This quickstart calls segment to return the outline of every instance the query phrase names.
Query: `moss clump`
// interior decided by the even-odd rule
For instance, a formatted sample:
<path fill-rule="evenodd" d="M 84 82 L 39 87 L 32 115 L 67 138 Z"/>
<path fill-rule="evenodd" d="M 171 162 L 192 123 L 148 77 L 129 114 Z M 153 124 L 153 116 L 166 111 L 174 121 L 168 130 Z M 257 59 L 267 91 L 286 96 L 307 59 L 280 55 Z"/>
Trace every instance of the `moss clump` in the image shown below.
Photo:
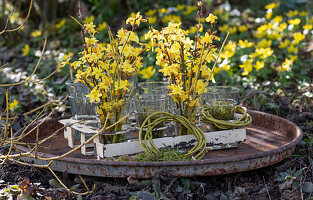
<path fill-rule="evenodd" d="M 205 110 L 211 114 L 215 119 L 221 120 L 225 120 L 225 121 L 229 120 L 233 120 L 235 115 L 235 105 L 227 101 L 216 101 L 213 105 L 209 105 L 205 107 Z"/>
<path fill-rule="evenodd" d="M 145 153 L 145 152 L 137 154 L 133 156 L 120 156 L 120 157 L 115 160 L 124 162 L 129 161 L 145 162 L 158 161 L 179 161 L 192 160 L 192 158 L 187 158 L 183 155 L 186 153 L 182 151 L 177 149 L 167 149 L 163 148 L 165 149 L 160 149 L 160 152 L 156 153 Z"/>

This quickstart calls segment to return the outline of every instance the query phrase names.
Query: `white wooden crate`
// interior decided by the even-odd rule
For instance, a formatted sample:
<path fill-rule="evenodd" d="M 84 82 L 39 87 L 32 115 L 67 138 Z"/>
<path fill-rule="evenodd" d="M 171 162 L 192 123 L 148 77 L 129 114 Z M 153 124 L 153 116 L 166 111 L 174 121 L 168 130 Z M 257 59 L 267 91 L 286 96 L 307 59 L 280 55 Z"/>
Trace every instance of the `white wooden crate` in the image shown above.
<path fill-rule="evenodd" d="M 93 144 L 87 144 L 95 147 L 94 152 L 86 152 L 86 144 L 81 148 L 81 153 L 85 155 L 89 155 L 94 154 L 97 159 L 138 153 L 143 151 L 140 145 L 139 141 L 132 141 L 120 143 L 110 144 L 105 144 L 101 143 L 100 135 L 99 135 L 93 139 Z M 205 132 L 207 142 L 210 146 L 209 150 L 210 149 L 215 149 L 211 146 L 223 144 L 228 144 L 239 143 L 246 140 L 246 128 L 240 128 L 238 129 L 234 129 L 221 131 Z M 97 133 L 100 130 L 86 126 L 78 123 L 68 127 L 64 131 L 64 136 L 68 141 L 68 146 L 72 148 L 74 147 L 73 140 L 74 135 L 73 133 L 73 129 L 80 131 L 81 144 L 85 142 L 87 137 Z M 196 138 L 192 135 L 183 135 L 185 136 L 166 137 L 153 139 L 155 145 L 159 148 L 166 146 L 176 146 L 183 142 L 189 143 L 191 146 L 197 142 Z M 68 125 L 76 122 L 79 120 L 68 119 L 63 120 L 58 121 L 64 125 Z M 148 143 L 149 147 L 150 145 L 149 141 Z"/>

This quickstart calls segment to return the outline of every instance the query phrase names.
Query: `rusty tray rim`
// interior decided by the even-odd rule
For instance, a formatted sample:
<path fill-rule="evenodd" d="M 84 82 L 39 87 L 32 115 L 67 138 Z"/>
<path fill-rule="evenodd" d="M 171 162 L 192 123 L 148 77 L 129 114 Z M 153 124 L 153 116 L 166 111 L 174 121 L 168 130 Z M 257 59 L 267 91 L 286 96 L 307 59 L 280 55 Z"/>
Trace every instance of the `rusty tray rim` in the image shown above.
<path fill-rule="evenodd" d="M 182 161 L 154 161 L 150 162 L 122 161 L 110 161 L 100 160 L 81 158 L 65 157 L 57 160 L 59 161 L 70 162 L 74 162 L 78 164 L 106 165 L 107 166 L 118 166 L 141 167 L 155 167 L 176 166 L 199 165 L 213 164 L 217 164 L 235 162 L 242 161 L 264 157 L 274 154 L 277 154 L 285 151 L 291 148 L 296 146 L 302 139 L 303 135 L 302 131 L 297 125 L 290 121 L 281 117 L 271 114 L 259 111 L 250 110 L 247 112 L 263 115 L 267 115 L 281 120 L 285 123 L 289 124 L 296 129 L 296 137 L 289 143 L 285 145 L 278 148 L 266 151 L 245 156 L 233 156 L 224 158 L 214 159 L 215 158 L 209 159 L 198 160 Z M 38 153 L 39 156 L 47 158 L 56 157 L 57 155 L 50 154 L 39 152 Z M 29 149 L 23 146 L 19 145 L 15 145 L 16 148 L 26 153 Z M 22 128 L 14 134 L 14 137 L 18 136 L 25 128 Z M 36 124 L 35 122 L 30 128 L 34 127 Z M 50 119 L 51 121 L 56 119 Z"/>

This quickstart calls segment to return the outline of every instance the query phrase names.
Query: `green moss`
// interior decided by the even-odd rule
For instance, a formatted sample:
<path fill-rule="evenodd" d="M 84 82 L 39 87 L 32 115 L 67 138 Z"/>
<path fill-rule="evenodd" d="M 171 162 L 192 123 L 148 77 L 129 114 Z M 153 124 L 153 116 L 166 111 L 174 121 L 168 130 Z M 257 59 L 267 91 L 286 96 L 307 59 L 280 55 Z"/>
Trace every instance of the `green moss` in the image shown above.
<path fill-rule="evenodd" d="M 234 118 L 235 110 L 235 106 L 230 103 L 226 101 L 217 101 L 213 104 L 215 105 L 209 105 L 205 107 L 205 110 L 209 112 L 215 119 L 222 120 L 233 120 Z"/>
<path fill-rule="evenodd" d="M 180 150 L 176 149 L 160 149 L 160 152 L 158 153 L 145 153 L 145 152 L 137 154 L 134 156 L 121 156 L 114 161 L 118 161 L 125 162 L 130 161 L 142 162 L 161 161 L 180 161 L 189 160 L 193 159 L 191 157 L 189 158 L 184 157 L 184 152 Z M 108 159 L 105 160 L 112 160 L 112 158 Z"/>

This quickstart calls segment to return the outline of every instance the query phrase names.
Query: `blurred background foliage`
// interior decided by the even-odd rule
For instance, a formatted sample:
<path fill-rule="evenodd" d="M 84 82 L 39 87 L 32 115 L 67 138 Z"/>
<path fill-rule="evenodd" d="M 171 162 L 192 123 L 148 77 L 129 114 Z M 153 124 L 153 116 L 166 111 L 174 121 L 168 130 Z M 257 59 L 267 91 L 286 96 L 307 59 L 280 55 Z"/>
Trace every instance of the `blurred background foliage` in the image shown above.
<path fill-rule="evenodd" d="M 312 80 L 313 74 L 312 53 L 313 49 L 312 34 L 313 17 L 312 19 L 313 1 L 303 0 L 284 0 L 278 1 L 266 0 L 262 1 L 248 0 L 206 0 L 203 9 L 203 16 L 213 13 L 218 16 L 217 32 L 222 41 L 229 30 L 230 36 L 222 55 L 222 59 L 215 72 L 216 84 L 223 85 L 230 84 L 239 86 L 243 92 L 243 103 L 257 108 L 266 107 L 277 111 L 277 106 L 271 97 L 276 95 L 291 97 L 290 104 L 300 107 L 310 105 L 309 99 L 313 97 Z M 110 26 L 115 33 L 121 27 L 126 27 L 125 20 L 139 12 L 148 17 L 151 25 L 156 29 L 166 26 L 169 21 L 182 22 L 182 26 L 189 31 L 191 37 L 195 36 L 198 19 L 197 10 L 197 1 L 187 0 L 175 0 L 171 1 L 163 0 L 82 0 L 35 0 L 29 19 L 24 27 L 17 32 L 7 33 L 0 36 L 0 83 L 10 83 L 22 81 L 31 73 L 40 56 L 45 37 L 47 40 L 47 46 L 37 72 L 32 78 L 34 82 L 15 87 L 9 87 L 12 103 L 15 98 L 18 103 L 12 104 L 12 113 L 19 110 L 27 111 L 45 103 L 60 100 L 66 95 L 65 82 L 70 79 L 70 72 L 68 68 L 63 68 L 56 74 L 46 81 L 35 82 L 53 71 L 70 56 L 78 57 L 77 53 L 81 51 L 82 40 L 79 25 L 69 16 L 73 16 L 84 23 L 92 22 L 97 25 L 97 39 L 104 42 L 108 42 L 107 27 Z M 16 27 L 23 22 L 27 14 L 30 0 L 1 0 L 0 5 L 0 30 L 4 28 L 7 18 L 9 18 L 8 29 Z M 147 51 L 142 69 L 138 76 L 138 81 L 155 80 L 162 80 L 161 74 L 158 73 L 159 67 L 155 65 L 155 54 Z M 146 42 L 144 36 L 147 31 L 147 26 L 143 26 L 138 30 L 141 42 Z M 56 107 L 58 111 L 62 112 L 69 108 L 64 105 L 55 103 L 50 105 Z M 4 101 L 4 88 L 0 88 L 0 106 Z M 204 30 L 211 28 L 209 24 L 203 22 Z M 298 24 L 296 19 L 301 20 Z M 216 46 L 221 47 L 221 43 Z"/>

